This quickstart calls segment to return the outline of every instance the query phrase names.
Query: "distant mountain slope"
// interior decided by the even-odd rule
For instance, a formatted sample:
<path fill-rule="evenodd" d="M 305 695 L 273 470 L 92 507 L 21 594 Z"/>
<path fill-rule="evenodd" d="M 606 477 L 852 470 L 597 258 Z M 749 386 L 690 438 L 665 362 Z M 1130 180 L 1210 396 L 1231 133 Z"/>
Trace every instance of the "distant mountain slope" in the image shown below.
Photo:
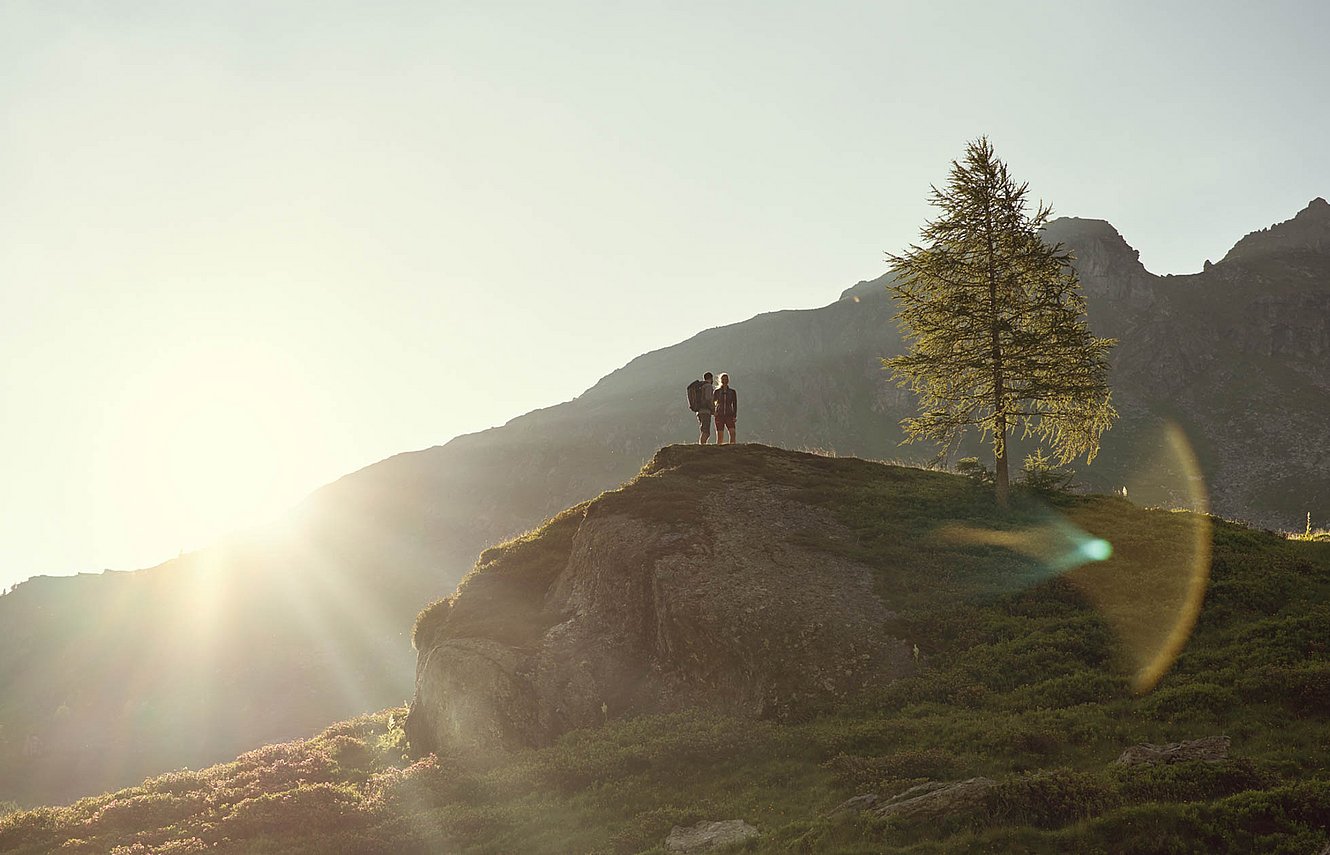
<path fill-rule="evenodd" d="M 1135 254 L 1105 222 L 1063 219 L 1049 226 L 1049 235 L 1078 251 L 1078 268 L 1086 289 L 1091 323 L 1099 332 L 1122 340 L 1114 355 L 1113 387 L 1127 430 L 1114 430 L 1107 441 L 1098 484 L 1110 487 L 1112 475 L 1131 467 L 1132 420 L 1171 418 L 1182 426 L 1196 450 L 1215 512 L 1271 527 L 1298 528 L 1308 512 L 1322 525 L 1330 516 L 1330 204 L 1318 198 L 1291 220 L 1244 237 L 1224 259 L 1195 275 L 1158 277 L 1144 270 Z"/>
<path fill-rule="evenodd" d="M 932 449 L 900 446 L 899 419 L 913 411 L 913 400 L 880 369 L 880 358 L 901 350 L 883 278 L 859 284 L 823 309 L 766 313 L 636 358 L 574 399 L 431 449 L 401 454 L 347 476 L 315 493 L 296 513 L 293 534 L 230 544 L 138 573 L 35 580 L 0 598 L 0 686 L 0 798 L 55 800 L 135 780 L 153 770 L 216 760 L 269 740 L 310 732 L 336 718 L 402 701 L 412 686 L 409 622 L 424 603 L 449 592 L 482 550 L 633 476 L 659 446 L 696 437 L 696 424 L 684 403 L 684 385 L 706 370 L 730 372 L 740 396 L 739 439 L 792 448 L 820 448 L 860 457 L 925 459 Z M 1216 512 L 1273 527 L 1299 528 L 1309 510 L 1319 526 L 1330 517 L 1330 206 L 1319 198 L 1291 220 L 1245 237 L 1225 258 L 1195 276 L 1155 277 L 1111 225 L 1099 220 L 1059 219 L 1047 231 L 1076 252 L 1094 330 L 1119 339 L 1111 380 L 1121 420 L 1105 437 L 1103 454 L 1080 480 L 1106 493 L 1124 486 L 1139 504 L 1190 502 L 1186 473 L 1161 426 L 1174 420 L 1193 444 Z M 217 628 L 213 652 L 182 650 L 166 629 L 178 625 Z M 138 739 L 133 757 L 102 749 L 126 731 Z M 192 607 L 182 610 L 171 590 L 184 590 Z"/>

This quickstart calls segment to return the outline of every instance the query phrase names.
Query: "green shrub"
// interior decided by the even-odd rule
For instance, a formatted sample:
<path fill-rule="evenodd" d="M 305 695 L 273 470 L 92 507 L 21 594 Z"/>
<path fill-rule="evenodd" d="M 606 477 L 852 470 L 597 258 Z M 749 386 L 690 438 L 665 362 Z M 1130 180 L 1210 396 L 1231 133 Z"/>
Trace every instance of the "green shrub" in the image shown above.
<path fill-rule="evenodd" d="M 955 777 L 964 768 L 960 758 L 945 749 L 929 749 L 901 751 L 886 755 L 869 757 L 841 753 L 825 762 L 824 767 L 832 771 L 839 784 L 857 792 L 874 792 L 885 795 L 905 789 L 913 782 L 920 780 L 941 780 Z"/>
<path fill-rule="evenodd" d="M 636 814 L 626 823 L 612 832 L 609 842 L 611 850 L 616 853 L 635 853 L 651 849 L 653 845 L 666 837 L 673 826 L 691 826 L 707 817 L 695 807 L 680 807 L 669 805 L 655 808 Z"/>
<path fill-rule="evenodd" d="M 994 483 L 995 475 L 993 471 L 989 469 L 976 457 L 968 457 L 957 460 L 955 467 L 955 472 L 981 484 L 989 485 Z"/>
<path fill-rule="evenodd" d="M 368 795 L 366 803 L 371 809 L 402 813 L 411 813 L 435 809 L 449 803 L 471 803 L 480 801 L 484 794 L 484 786 L 472 771 L 447 763 L 431 753 L 404 769 L 393 768 L 377 774 L 369 780 L 366 788 Z"/>
<path fill-rule="evenodd" d="M 1021 475 L 1021 482 L 1029 488 L 1042 493 L 1052 493 L 1068 490 L 1072 485 L 1075 473 L 1066 467 L 1058 465 L 1040 447 L 1033 453 L 1025 457 Z"/>
<path fill-rule="evenodd" d="M 206 797 L 200 793 L 179 794 L 162 792 L 141 794 L 126 798 L 117 798 L 102 804 L 95 814 L 83 823 L 83 828 L 88 836 L 98 836 L 108 834 L 125 834 L 167 827 L 192 816 L 206 806 Z"/>
<path fill-rule="evenodd" d="M 574 731 L 564 735 L 553 745 L 535 753 L 535 777 L 563 792 L 575 791 L 599 782 L 646 774 L 660 780 L 676 782 L 683 776 L 697 775 L 699 769 L 730 759 L 770 737 L 774 726 L 699 710 L 613 721 L 600 728 Z"/>
<path fill-rule="evenodd" d="M 205 791 L 211 788 L 211 783 L 207 776 L 201 772 L 186 769 L 170 772 L 148 779 L 142 785 L 143 791 L 182 794 L 194 792 Z"/>
<path fill-rule="evenodd" d="M 52 841 L 56 835 L 60 835 L 66 826 L 67 819 L 65 810 L 51 807 L 39 807 L 34 809 L 11 814 L 0 819 L 0 850 L 5 852 L 22 850 L 27 847 L 39 847 Z"/>
<path fill-rule="evenodd" d="M 1193 761 L 1171 764 L 1124 766 L 1114 767 L 1113 772 L 1119 796 L 1126 802 L 1170 802 L 1209 801 L 1245 791 L 1265 788 L 1274 783 L 1274 775 L 1259 770 L 1250 760 L 1245 758 L 1220 762 Z"/>
<path fill-rule="evenodd" d="M 1091 703 L 1101 703 L 1127 695 L 1129 687 L 1127 681 L 1121 676 L 1098 671 L 1082 670 L 1019 688 L 1009 696 L 1009 701 L 1019 708 L 1062 708 Z"/>
<path fill-rule="evenodd" d="M 1238 703 L 1235 693 L 1229 688 L 1205 682 L 1192 682 L 1166 686 L 1156 690 L 1140 702 L 1139 709 L 1146 715 L 1159 720 L 1174 722 L 1198 720 L 1214 720 L 1220 718 Z"/>
<path fill-rule="evenodd" d="M 1087 773 L 1062 768 L 1025 774 L 1000 781 L 989 794 L 987 807 L 991 822 L 999 824 L 1025 824 L 1048 828 L 1057 827 L 1101 814 L 1115 804 L 1114 794 L 1108 785 Z"/>
<path fill-rule="evenodd" d="M 1250 568 L 1245 568 L 1240 572 L 1227 571 L 1224 558 L 1219 557 L 1212 568 L 1212 583 L 1207 593 L 1207 603 L 1224 606 L 1235 611 L 1260 614 L 1273 614 L 1279 611 L 1288 601 L 1293 589 L 1293 580 L 1287 575 L 1271 572 L 1266 567 L 1254 573 Z"/>
<path fill-rule="evenodd" d="M 1019 728 L 1012 732 L 1007 742 L 1008 751 L 1019 754 L 1030 754 L 1040 756 L 1054 755 L 1064 747 L 1068 738 L 1064 730 L 1048 727 L 1043 728 L 1031 726 Z"/>
<path fill-rule="evenodd" d="M 362 825 L 369 821 L 369 815 L 360 810 L 360 794 L 351 786 L 320 782 L 299 785 L 286 791 L 266 793 L 237 803 L 217 826 L 219 835 L 234 838 L 248 838 L 266 834 L 289 836 L 302 836 Z"/>
<path fill-rule="evenodd" d="M 1324 657 L 1330 647 L 1330 605 L 1318 603 L 1299 613 L 1268 618 L 1248 623 L 1235 634 L 1231 648 L 1243 664 L 1270 666 L 1276 665 L 1295 666 L 1311 658 Z"/>
<path fill-rule="evenodd" d="M 1305 848 L 1294 849 L 1308 839 L 1317 839 L 1317 846 L 1325 842 L 1325 829 L 1330 828 L 1330 781 L 1312 780 L 1270 790 L 1245 792 L 1230 796 L 1203 808 L 1201 812 L 1212 827 L 1220 831 L 1230 852 L 1279 852 L 1312 851 Z"/>
<path fill-rule="evenodd" d="M 1320 661 L 1310 661 L 1293 665 L 1261 670 L 1246 676 L 1241 683 L 1244 693 L 1252 697 L 1276 700 L 1300 715 L 1317 716 L 1330 715 L 1330 662 Z"/>

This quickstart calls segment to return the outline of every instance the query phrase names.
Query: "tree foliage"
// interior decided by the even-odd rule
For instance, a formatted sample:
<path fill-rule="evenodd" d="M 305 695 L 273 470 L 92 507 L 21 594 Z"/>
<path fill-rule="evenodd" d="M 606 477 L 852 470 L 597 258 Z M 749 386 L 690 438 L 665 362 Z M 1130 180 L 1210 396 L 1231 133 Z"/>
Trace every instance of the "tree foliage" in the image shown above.
<path fill-rule="evenodd" d="M 918 394 L 919 414 L 902 422 L 908 441 L 931 439 L 950 446 L 971 428 L 992 439 L 997 497 L 1005 505 L 1008 487 L 1007 438 L 1018 427 L 1048 444 L 1062 465 L 1084 454 L 1090 462 L 1098 452 L 1100 437 L 1116 416 L 1107 382 L 1107 352 L 1117 342 L 1092 336 L 1085 320 L 1085 304 L 1069 253 L 1061 244 L 1048 246 L 1039 235 L 1053 211 L 1042 202 L 1028 213 L 1028 184 L 1017 184 L 986 138 L 969 143 L 963 161 L 954 161 L 945 188 L 933 187 L 930 200 L 941 212 L 921 230 L 922 241 L 900 255 L 888 254 L 897 280 L 889 287 L 898 302 L 897 320 L 909 345 L 908 353 L 882 362 L 899 382 Z"/>

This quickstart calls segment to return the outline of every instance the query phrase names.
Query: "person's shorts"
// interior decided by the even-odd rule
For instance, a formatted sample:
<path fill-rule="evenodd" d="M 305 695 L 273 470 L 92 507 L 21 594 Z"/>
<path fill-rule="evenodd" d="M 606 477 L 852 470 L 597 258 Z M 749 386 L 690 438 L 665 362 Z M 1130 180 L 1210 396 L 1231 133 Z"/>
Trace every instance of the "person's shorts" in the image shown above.
<path fill-rule="evenodd" d="M 710 435 L 711 429 L 712 414 L 709 412 L 697 412 L 696 414 L 701 428 L 701 432 L 706 435 Z"/>
<path fill-rule="evenodd" d="M 717 433 L 727 428 L 733 433 L 736 429 L 736 416 L 723 417 L 717 416 L 715 420 Z"/>

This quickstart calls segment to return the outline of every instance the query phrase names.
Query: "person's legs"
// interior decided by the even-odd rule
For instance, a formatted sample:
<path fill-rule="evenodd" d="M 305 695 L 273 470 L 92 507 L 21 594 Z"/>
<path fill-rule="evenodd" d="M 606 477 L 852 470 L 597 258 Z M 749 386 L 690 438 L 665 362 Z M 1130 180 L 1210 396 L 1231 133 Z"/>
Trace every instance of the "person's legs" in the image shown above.
<path fill-rule="evenodd" d="M 708 443 L 710 436 L 710 429 L 711 415 L 708 413 L 697 413 L 700 427 L 700 431 L 699 444 L 704 445 Z"/>

